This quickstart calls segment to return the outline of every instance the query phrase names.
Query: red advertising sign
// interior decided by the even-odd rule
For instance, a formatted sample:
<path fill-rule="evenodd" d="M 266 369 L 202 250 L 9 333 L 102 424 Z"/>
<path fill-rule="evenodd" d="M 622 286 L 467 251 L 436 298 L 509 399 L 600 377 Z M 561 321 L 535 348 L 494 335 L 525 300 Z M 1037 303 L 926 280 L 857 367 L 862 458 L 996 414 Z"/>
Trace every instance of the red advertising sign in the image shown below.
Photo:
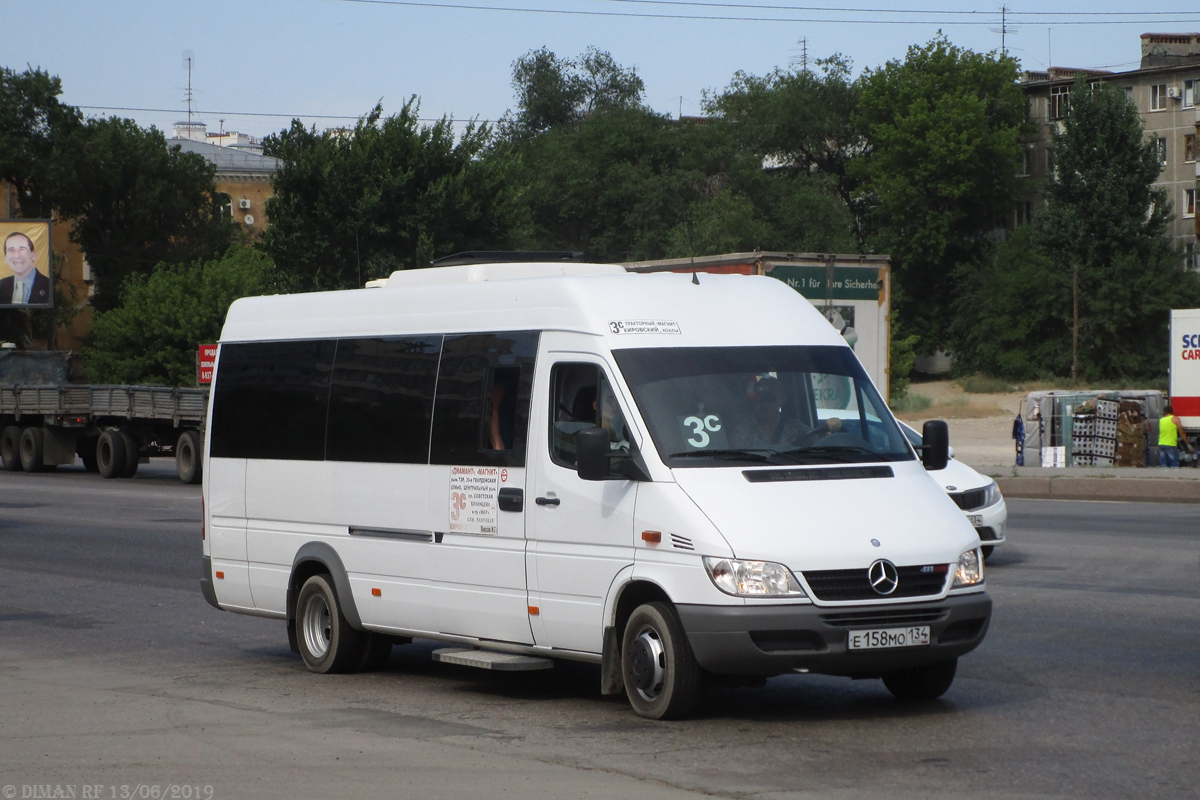
<path fill-rule="evenodd" d="M 214 344 L 201 344 L 198 348 L 197 371 L 197 380 L 198 384 L 210 384 L 212 381 L 218 345 Z"/>

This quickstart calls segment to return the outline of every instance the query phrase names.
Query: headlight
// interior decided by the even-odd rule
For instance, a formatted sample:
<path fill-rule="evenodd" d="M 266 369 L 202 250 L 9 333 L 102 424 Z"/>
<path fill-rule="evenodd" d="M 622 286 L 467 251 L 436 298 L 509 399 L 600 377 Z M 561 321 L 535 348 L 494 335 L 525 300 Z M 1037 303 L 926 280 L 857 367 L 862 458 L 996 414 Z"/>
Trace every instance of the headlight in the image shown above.
<path fill-rule="evenodd" d="M 989 507 L 999 502 L 1003 499 L 997 483 L 993 480 L 985 489 L 985 497 L 983 507 Z"/>
<path fill-rule="evenodd" d="M 737 596 L 807 596 L 790 570 L 785 566 L 777 563 L 757 561 L 749 561 L 709 557 L 704 557 L 703 561 L 710 578 L 718 589 L 726 593 Z"/>
<path fill-rule="evenodd" d="M 983 562 L 977 549 L 973 549 L 962 553 L 958 561 L 953 588 L 972 586 L 983 582 Z"/>

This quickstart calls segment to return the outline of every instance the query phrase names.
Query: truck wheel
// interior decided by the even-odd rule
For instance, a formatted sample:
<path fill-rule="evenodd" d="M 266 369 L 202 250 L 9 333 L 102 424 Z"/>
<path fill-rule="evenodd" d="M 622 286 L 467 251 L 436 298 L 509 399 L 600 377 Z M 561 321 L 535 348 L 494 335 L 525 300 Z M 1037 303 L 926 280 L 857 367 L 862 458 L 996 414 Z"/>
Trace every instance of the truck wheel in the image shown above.
<path fill-rule="evenodd" d="M 135 437 L 127 431 L 119 431 L 125 442 L 125 458 L 124 467 L 119 477 L 130 478 L 136 474 L 139 464 L 139 444 Z"/>
<path fill-rule="evenodd" d="M 899 700 L 912 701 L 932 701 L 942 696 L 952 685 L 956 672 L 957 658 L 925 666 L 894 671 L 883 676 L 883 681 L 887 689 Z"/>
<path fill-rule="evenodd" d="M 98 472 L 97 453 L 97 445 L 98 441 L 97 437 L 79 437 L 77 444 L 77 452 L 85 468 L 89 472 L 94 473 Z"/>
<path fill-rule="evenodd" d="M 44 434 L 42 429 L 37 427 L 27 427 L 22 431 L 19 444 L 20 454 L 20 464 L 26 472 L 31 473 L 43 471 L 44 467 Z"/>
<path fill-rule="evenodd" d="M 627 696 L 637 715 L 651 719 L 678 719 L 689 713 L 697 698 L 700 672 L 693 653 L 675 611 L 670 605 L 662 602 L 652 602 L 638 607 L 631 615 L 625 627 L 622 645 L 622 669 Z"/>
<path fill-rule="evenodd" d="M 184 483 L 191 485 L 200 483 L 202 475 L 202 455 L 200 449 L 200 442 L 198 433 L 192 429 L 181 433 L 175 447 L 175 458 L 178 478 Z"/>
<path fill-rule="evenodd" d="M 104 431 L 99 438 L 96 449 L 96 458 L 98 470 L 101 476 L 107 479 L 121 477 L 126 464 L 126 441 L 119 431 Z"/>
<path fill-rule="evenodd" d="M 363 659 L 364 646 L 362 633 L 352 628 L 342 613 L 336 593 L 328 576 L 320 574 L 310 577 L 303 585 L 296 600 L 297 637 L 302 659 L 311 671 L 319 673 L 340 673 L 353 671 Z"/>
<path fill-rule="evenodd" d="M 0 434 L 0 458 L 4 470 L 14 472 L 22 468 L 20 460 L 20 439 L 22 431 L 20 427 L 13 425 L 4 427 Z"/>

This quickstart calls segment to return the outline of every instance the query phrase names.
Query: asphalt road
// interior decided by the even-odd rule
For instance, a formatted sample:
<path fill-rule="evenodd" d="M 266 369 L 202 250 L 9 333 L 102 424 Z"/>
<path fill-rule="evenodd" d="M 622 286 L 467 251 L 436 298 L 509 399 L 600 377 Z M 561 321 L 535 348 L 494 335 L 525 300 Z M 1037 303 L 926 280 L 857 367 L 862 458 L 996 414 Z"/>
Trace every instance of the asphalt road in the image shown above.
<path fill-rule="evenodd" d="M 1200 797 L 1200 508 L 1182 505 L 1010 501 L 1010 537 L 989 562 L 988 585 L 996 605 L 992 629 L 981 649 L 961 660 L 958 680 L 941 702 L 914 706 L 895 702 L 879 682 L 800 676 L 771 679 L 763 688 L 716 688 L 707 692 L 695 718 L 677 723 L 655 723 L 636 718 L 622 698 L 601 698 L 596 667 L 565 664 L 548 673 L 496 674 L 430 662 L 428 641 L 395 650 L 387 670 L 360 676 L 311 675 L 288 649 L 282 622 L 218 612 L 198 595 L 200 489 L 181 485 L 164 462 L 144 467 L 132 480 L 106 481 L 73 468 L 46 475 L 0 472 L 0 797 L 92 796 L 109 798 L 506 797 L 537 798 L 901 798 Z"/>

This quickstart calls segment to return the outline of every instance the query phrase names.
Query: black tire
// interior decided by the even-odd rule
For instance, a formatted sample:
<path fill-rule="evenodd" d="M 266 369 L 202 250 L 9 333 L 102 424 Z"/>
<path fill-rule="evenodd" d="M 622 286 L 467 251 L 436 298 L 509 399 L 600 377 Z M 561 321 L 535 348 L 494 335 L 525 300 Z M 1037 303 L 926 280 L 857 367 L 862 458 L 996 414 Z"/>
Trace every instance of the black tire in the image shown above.
<path fill-rule="evenodd" d="M 905 701 L 931 701 L 940 698 L 951 686 L 955 678 L 957 663 L 956 658 L 934 664 L 896 671 L 883 676 L 883 681 L 886 687 L 897 699 Z"/>
<path fill-rule="evenodd" d="M 983 545 L 981 548 L 983 559 L 986 561 L 992 554 L 995 548 L 995 545 Z"/>
<path fill-rule="evenodd" d="M 125 456 L 124 467 L 119 477 L 130 478 L 136 474 L 139 464 L 139 445 L 136 438 L 127 431 L 119 431 L 125 442 Z"/>
<path fill-rule="evenodd" d="M 622 641 L 622 672 L 627 696 L 637 715 L 650 719 L 679 719 L 690 713 L 699 692 L 700 671 L 681 624 L 673 608 L 667 603 L 653 602 L 637 607 L 626 624 Z"/>
<path fill-rule="evenodd" d="M 44 433 L 42 429 L 37 427 L 27 427 L 22 431 L 19 444 L 21 466 L 28 473 L 40 472 L 44 470 Z"/>
<path fill-rule="evenodd" d="M 98 472 L 97 453 L 98 437 L 80 437 L 77 442 L 77 453 L 80 457 L 84 467 L 89 472 L 94 473 Z"/>
<path fill-rule="evenodd" d="M 101 476 L 107 479 L 122 477 L 126 462 L 126 439 L 119 431 L 104 431 L 100 436 L 97 443 L 96 456 L 98 470 Z"/>
<path fill-rule="evenodd" d="M 198 432 L 193 430 L 187 430 L 180 434 L 175 447 L 175 456 L 177 475 L 183 483 L 191 485 L 200 483 L 202 478 L 202 455 L 200 447 L 200 438 Z"/>
<path fill-rule="evenodd" d="M 362 651 L 355 671 L 364 672 L 373 672 L 384 668 L 389 663 L 393 645 L 393 639 L 389 635 L 369 632 L 364 632 L 363 637 Z"/>
<path fill-rule="evenodd" d="M 0 433 L 0 458 L 4 470 L 14 472 L 22 469 L 20 458 L 20 440 L 22 429 L 15 425 L 5 426 Z"/>
<path fill-rule="evenodd" d="M 319 673 L 342 673 L 356 670 L 363 659 L 364 648 L 363 633 L 352 628 L 343 614 L 330 578 L 326 575 L 314 575 L 304 583 L 297 597 L 295 612 L 297 638 L 301 656 L 309 670 Z"/>

